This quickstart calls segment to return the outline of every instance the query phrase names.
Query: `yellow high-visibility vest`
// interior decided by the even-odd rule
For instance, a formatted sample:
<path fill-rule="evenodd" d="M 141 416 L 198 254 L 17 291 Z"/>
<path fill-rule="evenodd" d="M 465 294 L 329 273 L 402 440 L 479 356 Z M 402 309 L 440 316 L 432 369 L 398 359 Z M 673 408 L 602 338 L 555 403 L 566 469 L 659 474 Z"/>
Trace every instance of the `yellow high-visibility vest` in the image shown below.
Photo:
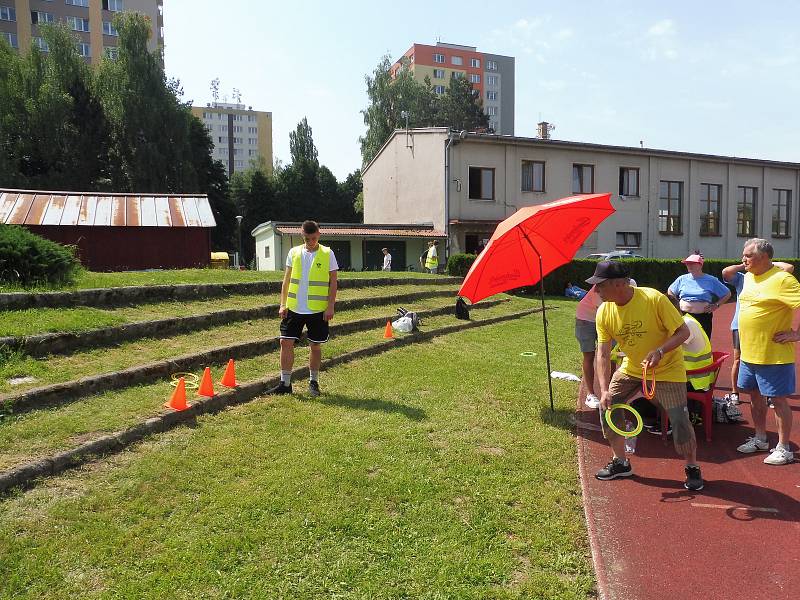
<path fill-rule="evenodd" d="M 331 252 L 330 248 L 319 244 L 308 274 L 308 290 L 307 305 L 309 310 L 313 312 L 322 312 L 327 309 L 330 277 L 330 260 Z M 292 248 L 293 257 L 291 273 L 286 304 L 288 309 L 295 310 L 298 305 L 297 295 L 302 274 L 302 253 L 303 245 Z"/>
<path fill-rule="evenodd" d="M 432 246 L 428 251 L 428 252 L 425 264 L 426 268 L 431 269 L 438 267 L 438 257 L 436 254 L 436 249 Z"/>
<path fill-rule="evenodd" d="M 695 329 L 702 336 L 703 344 L 702 348 L 696 352 L 692 352 L 685 346 L 683 347 L 684 367 L 687 372 L 687 380 L 693 389 L 697 391 L 708 390 L 712 384 L 715 374 L 712 372 L 696 375 L 689 374 L 688 371 L 703 368 L 713 363 L 712 347 L 708 336 L 694 317 L 687 313 L 684 316 L 684 320 L 690 319 L 698 324 Z"/>

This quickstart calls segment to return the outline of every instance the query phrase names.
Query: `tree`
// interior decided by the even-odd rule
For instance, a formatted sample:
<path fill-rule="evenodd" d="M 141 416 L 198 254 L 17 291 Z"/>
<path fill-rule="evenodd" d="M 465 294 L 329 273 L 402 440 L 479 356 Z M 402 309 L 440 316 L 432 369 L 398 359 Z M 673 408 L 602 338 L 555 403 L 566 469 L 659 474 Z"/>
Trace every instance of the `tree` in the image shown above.
<path fill-rule="evenodd" d="M 340 204 L 343 216 L 341 219 L 344 222 L 363 222 L 363 187 L 360 170 L 355 170 L 347 176 L 345 180 L 339 184 L 339 188 Z M 361 196 L 361 204 L 359 208 L 358 201 Z"/>
<path fill-rule="evenodd" d="M 312 130 L 307 121 L 307 117 L 303 117 L 303 119 L 299 122 L 295 131 L 289 133 L 290 141 L 290 154 L 292 159 L 292 163 L 296 164 L 304 160 L 312 163 L 318 166 L 318 153 L 313 141 Z"/>
<path fill-rule="evenodd" d="M 459 131 L 463 130 L 472 131 L 489 127 L 489 117 L 482 111 L 482 101 L 478 91 L 473 88 L 471 83 L 463 78 L 453 78 L 445 94 L 438 99 L 436 121 L 437 125 L 446 126 Z"/>

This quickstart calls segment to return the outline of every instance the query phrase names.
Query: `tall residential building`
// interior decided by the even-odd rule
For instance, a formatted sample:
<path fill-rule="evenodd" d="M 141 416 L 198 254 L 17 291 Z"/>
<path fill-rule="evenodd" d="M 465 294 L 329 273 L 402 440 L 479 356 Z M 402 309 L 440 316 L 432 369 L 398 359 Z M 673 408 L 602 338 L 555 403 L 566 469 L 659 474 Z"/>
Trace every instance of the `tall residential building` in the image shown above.
<path fill-rule="evenodd" d="M 79 37 L 78 49 L 88 62 L 98 64 L 104 55 L 116 56 L 119 34 L 113 26 L 113 19 L 119 11 L 139 12 L 150 18 L 152 34 L 148 44 L 150 50 L 163 49 L 164 43 L 163 10 L 163 0 L 0 0 L 0 39 L 4 39 L 14 48 L 28 49 L 33 41 L 44 51 L 48 50 L 46 43 L 39 34 L 39 24 L 63 22 Z"/>
<path fill-rule="evenodd" d="M 422 81 L 428 76 L 437 94 L 443 94 L 453 78 L 467 78 L 480 93 L 485 113 L 489 116 L 490 127 L 495 133 L 503 135 L 514 135 L 515 58 L 480 52 L 474 47 L 439 42 L 434 46 L 415 43 L 392 67 L 393 77 L 402 65 L 401 61 L 406 61 L 416 80 Z"/>
<path fill-rule="evenodd" d="M 253 161 L 258 162 L 263 158 L 263 165 L 267 172 L 272 172 L 273 164 L 272 135 L 272 113 L 253 110 L 243 104 L 213 102 L 204 107 L 192 107 L 192 113 L 201 120 L 208 130 L 215 146 L 213 156 L 214 160 L 220 160 L 225 166 L 229 174 L 247 169 Z"/>

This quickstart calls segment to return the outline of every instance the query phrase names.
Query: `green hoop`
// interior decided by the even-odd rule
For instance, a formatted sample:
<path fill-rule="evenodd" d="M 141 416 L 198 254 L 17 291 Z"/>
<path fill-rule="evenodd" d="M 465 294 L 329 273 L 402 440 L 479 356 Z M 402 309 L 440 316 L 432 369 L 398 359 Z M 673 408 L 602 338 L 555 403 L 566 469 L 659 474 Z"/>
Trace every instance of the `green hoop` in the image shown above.
<path fill-rule="evenodd" d="M 643 426 L 643 420 L 639 412 L 629 405 L 622 403 L 612 404 L 609 409 L 605 411 L 605 420 L 611 430 L 620 435 L 627 438 L 634 437 L 641 433 Z M 637 424 L 635 428 L 631 431 L 621 430 L 612 422 L 611 417 L 612 410 L 621 409 L 629 411 L 636 418 Z"/>

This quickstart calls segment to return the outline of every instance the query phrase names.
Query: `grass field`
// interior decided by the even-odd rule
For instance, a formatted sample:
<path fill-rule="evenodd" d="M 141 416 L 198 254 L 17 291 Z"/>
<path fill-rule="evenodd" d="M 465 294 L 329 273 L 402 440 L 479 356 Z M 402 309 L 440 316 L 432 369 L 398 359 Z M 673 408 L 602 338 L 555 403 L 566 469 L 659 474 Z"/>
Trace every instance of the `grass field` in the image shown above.
<path fill-rule="evenodd" d="M 588 598 L 595 594 L 576 467 L 574 436 L 565 418 L 574 407 L 575 383 L 553 381 L 558 411 L 549 413 L 541 315 L 448 335 L 331 369 L 321 374 L 322 398 L 310 399 L 305 381 L 296 381 L 293 396 L 265 397 L 149 439 L 123 452 L 42 482 L 36 488 L 0 499 L 0 598 Z M 155 414 L 171 389 L 166 381 L 87 398 L 62 407 L 0 419 L 0 469 L 77 444 Z M 275 334 L 276 319 L 225 326 L 164 340 L 143 340 L 130 346 L 37 361 L 48 380 L 60 372 L 68 379 L 180 353 L 198 342 L 200 332 L 218 342 Z M 552 298 L 547 303 L 563 308 L 549 313 L 553 370 L 578 372 L 579 356 L 571 335 L 574 303 Z M 277 373 L 277 352 L 238 362 L 238 377 L 244 382 Z M 325 348 L 325 358 L 378 342 L 381 332 L 369 331 L 334 337 Z M 518 299 L 472 314 L 478 320 L 536 305 L 531 299 Z M 394 312 L 390 297 L 385 306 L 339 312 L 341 322 Z M 425 330 L 452 324 L 456 319 L 449 315 L 424 320 Z M 428 299 L 411 308 L 433 308 L 453 300 Z M 297 352 L 297 367 L 307 361 L 307 347 Z"/>
<path fill-rule="evenodd" d="M 132 272 L 121 272 L 107 273 L 82 271 L 71 285 L 55 288 L 51 286 L 34 286 L 26 288 L 9 284 L 0 284 L 0 292 L 33 291 L 54 291 L 131 286 L 226 283 L 236 283 L 266 281 L 280 281 L 284 274 L 279 271 L 237 271 L 229 269 L 184 269 L 182 270 L 163 270 Z M 393 272 L 389 274 L 381 271 L 347 272 L 343 270 L 338 276 L 342 278 L 380 278 L 388 276 L 410 278 L 429 278 L 438 276 L 419 272 Z"/>

